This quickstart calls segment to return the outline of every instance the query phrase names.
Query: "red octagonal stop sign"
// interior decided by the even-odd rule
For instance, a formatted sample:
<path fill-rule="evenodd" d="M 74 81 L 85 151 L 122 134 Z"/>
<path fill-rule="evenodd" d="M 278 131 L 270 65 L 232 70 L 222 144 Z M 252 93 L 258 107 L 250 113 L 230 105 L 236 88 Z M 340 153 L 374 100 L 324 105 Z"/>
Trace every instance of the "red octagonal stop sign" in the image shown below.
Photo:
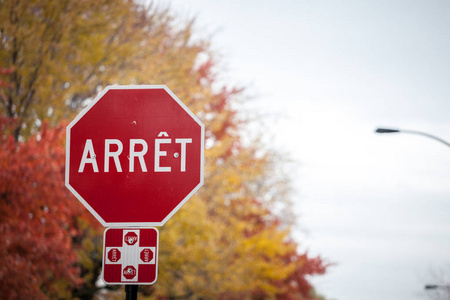
<path fill-rule="evenodd" d="M 203 185 L 204 146 L 204 124 L 165 86 L 109 86 L 95 98 L 90 105 L 77 116 L 67 127 L 66 148 L 66 186 L 90 211 L 104 226 L 161 226 Z"/>

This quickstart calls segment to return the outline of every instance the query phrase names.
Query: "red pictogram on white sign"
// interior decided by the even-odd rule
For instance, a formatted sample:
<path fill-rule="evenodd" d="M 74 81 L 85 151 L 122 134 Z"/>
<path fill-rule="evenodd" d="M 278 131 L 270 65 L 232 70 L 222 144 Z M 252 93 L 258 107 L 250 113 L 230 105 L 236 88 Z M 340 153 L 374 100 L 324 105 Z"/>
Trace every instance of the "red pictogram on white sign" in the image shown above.
<path fill-rule="evenodd" d="M 113 228 L 105 229 L 104 237 L 103 258 L 103 270 L 102 277 L 105 282 L 109 284 L 152 284 L 156 282 L 157 276 L 157 268 L 158 246 L 159 234 L 157 228 L 129 228 L 125 229 Z"/>

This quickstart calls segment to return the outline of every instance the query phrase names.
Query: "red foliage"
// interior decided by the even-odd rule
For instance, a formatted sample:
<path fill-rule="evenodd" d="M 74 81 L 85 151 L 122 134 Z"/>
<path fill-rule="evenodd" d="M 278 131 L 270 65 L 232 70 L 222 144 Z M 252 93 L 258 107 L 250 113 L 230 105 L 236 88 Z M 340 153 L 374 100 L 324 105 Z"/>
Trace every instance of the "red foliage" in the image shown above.
<path fill-rule="evenodd" d="M 278 283 L 279 286 L 284 288 L 285 292 L 277 296 L 277 299 L 290 300 L 308 300 L 315 299 L 315 296 L 311 294 L 313 287 L 307 279 L 307 276 L 318 275 L 324 274 L 328 266 L 324 263 L 320 257 L 313 258 L 309 258 L 307 254 L 299 254 L 295 252 L 285 255 L 285 260 L 287 261 L 294 262 L 297 266 L 294 272 L 284 280 Z"/>
<path fill-rule="evenodd" d="M 3 75 L 10 75 L 14 72 L 14 68 L 10 67 L 12 68 L 0 68 L 0 76 Z M 11 86 L 11 84 L 4 80 L 0 79 L 0 87 L 7 87 Z"/>
<path fill-rule="evenodd" d="M 77 217 L 83 213 L 83 207 L 72 197 L 64 186 L 64 164 L 65 160 L 64 139 L 64 127 L 50 128 L 44 124 L 42 131 L 24 142 L 16 142 L 12 136 L 6 133 L 10 120 L 0 117 L 0 280 L 0 287 L 3 299 L 38 299 L 57 296 L 56 288 L 60 290 L 62 286 L 71 287 L 80 283 L 79 271 L 76 265 L 76 255 L 72 241 L 78 235 L 77 224 Z"/>

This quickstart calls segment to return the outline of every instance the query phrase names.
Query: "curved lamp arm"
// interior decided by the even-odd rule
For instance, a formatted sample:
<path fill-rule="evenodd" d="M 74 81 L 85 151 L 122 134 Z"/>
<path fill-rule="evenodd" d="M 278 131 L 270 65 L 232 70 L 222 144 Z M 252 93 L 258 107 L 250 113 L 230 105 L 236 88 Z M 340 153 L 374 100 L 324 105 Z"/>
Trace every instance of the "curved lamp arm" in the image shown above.
<path fill-rule="evenodd" d="M 433 139 L 442 143 L 449 147 L 450 147 L 450 143 L 442 139 L 430 134 L 418 131 L 408 130 L 400 129 L 382 128 L 378 128 L 374 131 L 377 133 L 408 133 L 413 134 L 420 135 Z"/>
<path fill-rule="evenodd" d="M 441 289 L 445 289 L 450 290 L 450 286 L 448 285 L 441 285 L 431 284 L 427 284 L 426 286 L 425 284 L 425 289 L 428 290 Z"/>

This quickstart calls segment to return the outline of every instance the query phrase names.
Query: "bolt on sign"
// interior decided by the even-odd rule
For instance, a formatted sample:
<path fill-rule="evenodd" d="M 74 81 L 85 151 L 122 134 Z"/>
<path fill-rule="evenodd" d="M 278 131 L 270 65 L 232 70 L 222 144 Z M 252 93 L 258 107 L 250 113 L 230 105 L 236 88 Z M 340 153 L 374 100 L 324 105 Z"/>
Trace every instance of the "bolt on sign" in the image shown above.
<path fill-rule="evenodd" d="M 151 227 L 149 228 L 129 228 L 125 229 L 113 228 L 106 229 L 104 234 L 102 279 L 108 284 L 152 284 L 156 282 L 157 277 L 159 233 L 157 229 Z"/>
<path fill-rule="evenodd" d="M 103 226 L 161 226 L 203 185 L 204 159 L 204 124 L 165 86 L 132 86 L 108 86 L 68 125 L 66 139 L 66 186 L 85 206 Z"/>

